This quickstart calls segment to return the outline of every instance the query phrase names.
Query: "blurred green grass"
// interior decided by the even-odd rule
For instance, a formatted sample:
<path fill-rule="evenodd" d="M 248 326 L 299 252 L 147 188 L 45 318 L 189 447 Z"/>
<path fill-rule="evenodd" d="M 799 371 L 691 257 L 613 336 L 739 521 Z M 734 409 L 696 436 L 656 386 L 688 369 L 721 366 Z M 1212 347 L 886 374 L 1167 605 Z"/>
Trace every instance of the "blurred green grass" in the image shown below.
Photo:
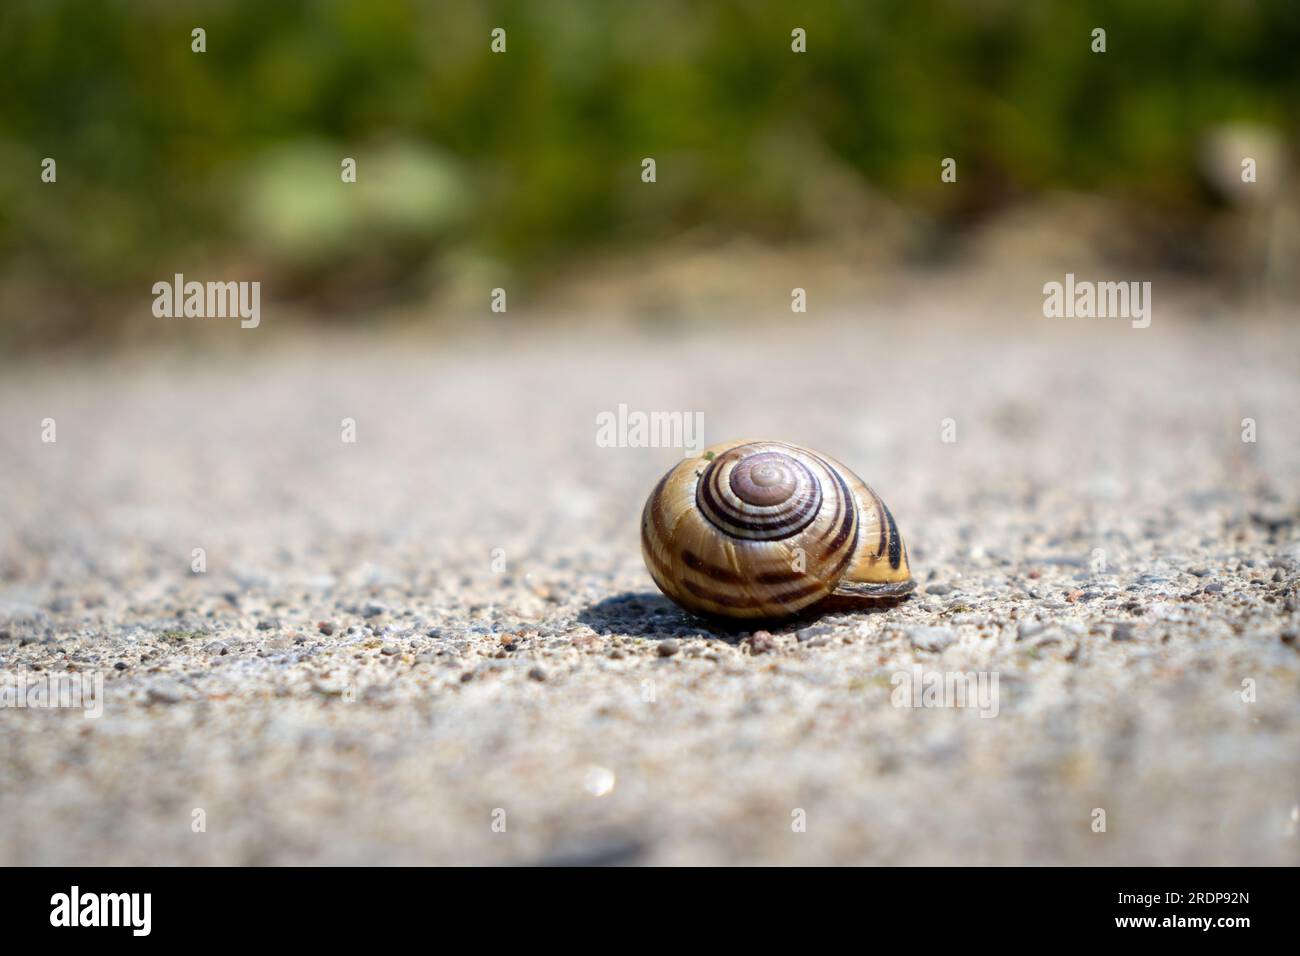
<path fill-rule="evenodd" d="M 280 292 L 320 310 L 346 312 L 359 297 L 417 297 L 448 281 L 446 263 L 473 263 L 480 273 L 529 279 L 599 249 L 654 243 L 698 227 L 779 244 L 821 235 L 836 227 L 834 203 L 807 201 L 810 180 L 847 174 L 928 222 L 935 235 L 950 236 L 997 209 L 1054 189 L 1095 193 L 1142 212 L 1195 224 L 1220 203 L 1197 170 L 1198 143 L 1210 127 L 1242 121 L 1276 133 L 1292 158 L 1300 133 L 1300 5 L 1290 0 L 1096 0 L 1092 2 L 1014 2 L 1010 0 L 848 0 L 625 3 L 523 0 L 449 4 L 396 0 L 97 2 L 93 0 L 8 0 L 0 8 L 0 57 L 6 80 L 0 120 L 0 299 L 6 331 L 20 340 L 36 331 L 24 304 L 46 305 L 41 335 L 74 338 L 112 326 L 120 298 L 161 277 L 210 265 L 275 278 Z M 937 165 L 943 156 L 959 157 L 960 190 L 940 187 Z M 342 186 L 338 162 L 347 155 L 359 161 L 359 183 Z M 640 187 L 640 159 L 658 161 L 656 189 Z M 508 31 L 508 53 L 492 54 L 488 34 L 498 25 Z M 1091 54 L 1089 33 L 1096 25 L 1107 29 L 1108 53 Z M 790 30 L 806 28 L 809 53 L 791 54 Z M 58 160 L 58 185 L 40 183 L 40 162 Z M 207 30 L 207 53 L 190 52 L 190 29 Z"/>

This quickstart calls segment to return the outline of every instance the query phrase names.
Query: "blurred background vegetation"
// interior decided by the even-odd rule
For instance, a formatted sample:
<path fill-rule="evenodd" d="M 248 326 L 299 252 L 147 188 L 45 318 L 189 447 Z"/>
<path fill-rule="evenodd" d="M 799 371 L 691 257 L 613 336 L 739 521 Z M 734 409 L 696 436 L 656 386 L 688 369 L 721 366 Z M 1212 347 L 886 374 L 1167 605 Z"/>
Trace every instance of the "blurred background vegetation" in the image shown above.
<path fill-rule="evenodd" d="M 264 298 L 294 304 L 321 321 L 357 322 L 397 305 L 431 318 L 487 308 L 489 288 L 510 285 L 512 310 L 594 260 L 684 243 L 702 248 L 741 240 L 774 250 L 875 235 L 900 263 L 927 269 L 960 259 L 982 228 L 1040 205 L 1127 260 L 1233 283 L 1258 258 L 1289 257 L 1296 229 L 1270 211 L 1293 202 L 1300 109 L 1300 4 L 1290 0 L 1033 0 L 735 0 L 711 3 L 550 0 L 437 3 L 414 0 L 6 0 L 0 7 L 0 55 L 5 81 L 0 120 L 0 344 L 17 347 L 111 338 L 150 309 L 149 285 L 181 271 L 193 279 L 262 279 Z M 1240 156 L 1258 158 L 1261 190 L 1240 189 Z M 940 183 L 939 162 L 958 159 L 958 184 Z M 341 158 L 357 159 L 358 183 L 340 183 Z M 658 183 L 640 183 L 642 157 L 657 159 Z M 42 158 L 57 159 L 58 184 L 40 182 Z M 492 28 L 507 29 L 507 54 L 489 51 Z M 791 53 L 792 28 L 807 30 L 807 55 Z M 1090 52 L 1091 30 L 1107 29 L 1107 53 Z M 192 28 L 206 29 L 207 53 L 191 53 Z M 1037 242 L 998 246 L 1005 257 Z M 1105 209 L 1100 226 L 1079 211 Z"/>

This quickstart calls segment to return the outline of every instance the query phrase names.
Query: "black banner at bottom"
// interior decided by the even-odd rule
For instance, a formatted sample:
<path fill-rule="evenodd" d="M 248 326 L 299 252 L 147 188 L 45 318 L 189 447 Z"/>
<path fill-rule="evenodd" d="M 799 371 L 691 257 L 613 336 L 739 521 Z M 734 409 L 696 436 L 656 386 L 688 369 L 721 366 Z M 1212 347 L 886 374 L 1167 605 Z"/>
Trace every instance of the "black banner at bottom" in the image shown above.
<path fill-rule="evenodd" d="M 376 926 L 418 926 L 446 921 L 447 929 L 477 927 L 496 940 L 513 932 L 532 942 L 609 925 L 618 934 L 666 931 L 675 916 L 690 915 L 692 941 L 711 922 L 729 944 L 750 935 L 766 943 L 771 931 L 843 930 L 847 920 L 861 939 L 900 926 L 939 934 L 936 940 L 984 932 L 999 937 L 1018 928 L 1056 929 L 1066 938 L 1206 939 L 1229 944 L 1256 930 L 1289 927 L 1283 910 L 1294 898 L 1295 871 L 1284 869 L 937 869 L 854 870 L 734 869 L 724 873 L 700 869 L 595 871 L 574 869 L 97 869 L 7 869 L 0 874 L 0 916 L 11 944 L 30 936 L 50 940 L 75 934 L 78 945 L 100 939 L 174 941 L 343 944 L 372 942 Z"/>

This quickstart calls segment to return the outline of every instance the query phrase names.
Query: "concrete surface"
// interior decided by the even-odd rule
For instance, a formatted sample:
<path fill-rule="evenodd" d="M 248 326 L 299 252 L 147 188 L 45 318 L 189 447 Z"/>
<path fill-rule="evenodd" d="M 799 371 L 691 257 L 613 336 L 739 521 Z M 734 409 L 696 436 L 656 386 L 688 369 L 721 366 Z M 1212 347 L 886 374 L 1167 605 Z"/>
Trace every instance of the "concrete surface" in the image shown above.
<path fill-rule="evenodd" d="M 805 316 L 657 335 L 505 326 L 462 341 L 412 337 L 329 340 L 228 329 L 244 350 L 151 351 L 128 358 L 9 365 L 0 379 L 0 674 L 10 682 L 64 672 L 104 676 L 103 716 L 88 720 L 78 709 L 0 708 L 0 864 L 567 863 L 1300 863 L 1300 657 L 1297 585 L 1300 581 L 1300 333 L 1236 316 L 1157 316 L 1147 331 L 1112 320 L 1020 319 L 898 304 L 824 321 Z M 857 468 L 893 509 L 923 587 L 906 605 L 864 614 L 838 610 L 762 634 L 720 632 L 684 615 L 656 593 L 638 554 L 637 518 L 646 493 L 680 451 L 596 446 L 595 416 L 622 403 L 641 410 L 704 412 L 706 441 L 761 436 L 810 444 Z M 899 680 L 919 673 L 997 675 L 996 707 L 896 707 Z M 41 443 L 44 418 L 56 419 L 57 442 Z M 193 548 L 206 550 L 206 573 L 191 572 Z M 357 442 L 342 441 L 342 419 L 356 419 Z M 1255 419 L 1257 441 L 1242 442 L 1242 419 Z"/>

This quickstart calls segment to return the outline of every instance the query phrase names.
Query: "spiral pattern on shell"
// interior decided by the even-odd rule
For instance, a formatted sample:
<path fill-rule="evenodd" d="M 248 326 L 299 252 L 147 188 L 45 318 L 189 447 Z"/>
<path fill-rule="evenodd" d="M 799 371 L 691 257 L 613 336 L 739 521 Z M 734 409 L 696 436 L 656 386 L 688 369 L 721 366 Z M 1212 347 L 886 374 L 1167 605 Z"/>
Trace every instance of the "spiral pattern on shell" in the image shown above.
<path fill-rule="evenodd" d="M 736 442 L 715 446 L 697 458 L 684 460 L 663 477 L 648 499 L 642 520 L 642 547 L 647 567 L 660 589 L 679 605 L 702 614 L 738 618 L 778 618 L 793 615 L 835 593 L 865 597 L 885 597 L 907 593 L 912 586 L 904 548 L 891 516 L 881 500 L 854 474 L 835 461 L 803 447 L 779 442 Z"/>
<path fill-rule="evenodd" d="M 706 469 L 697 486 L 697 503 L 706 517 L 720 530 L 735 537 L 753 540 L 779 540 L 803 530 L 816 516 L 822 504 L 821 483 L 808 467 L 796 457 L 784 452 L 768 451 L 743 456 L 730 452 L 713 460 Z"/>

